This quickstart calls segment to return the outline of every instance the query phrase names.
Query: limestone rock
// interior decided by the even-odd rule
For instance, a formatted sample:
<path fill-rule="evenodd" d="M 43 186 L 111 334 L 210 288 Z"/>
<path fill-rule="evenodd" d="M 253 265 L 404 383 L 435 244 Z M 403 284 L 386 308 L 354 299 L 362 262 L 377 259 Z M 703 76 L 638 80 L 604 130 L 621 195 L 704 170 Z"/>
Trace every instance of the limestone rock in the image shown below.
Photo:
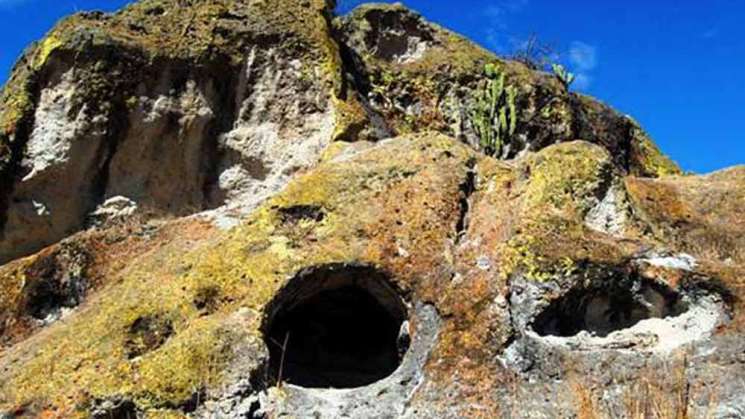
<path fill-rule="evenodd" d="M 8 181 L 2 191 L 0 262 L 31 253 L 82 228 L 85 216 L 109 198 L 122 195 L 151 212 L 184 215 L 222 206 L 231 210 L 215 214 L 219 218 L 244 213 L 284 185 L 295 171 L 314 165 L 332 137 L 334 126 L 334 98 L 341 75 L 337 46 L 331 38 L 325 1 L 284 1 L 282 7 L 273 7 L 270 2 L 240 1 L 199 2 L 189 7 L 175 7 L 170 1 L 142 1 L 113 15 L 79 14 L 64 20 L 21 60 L 3 95 L 2 175 Z"/>

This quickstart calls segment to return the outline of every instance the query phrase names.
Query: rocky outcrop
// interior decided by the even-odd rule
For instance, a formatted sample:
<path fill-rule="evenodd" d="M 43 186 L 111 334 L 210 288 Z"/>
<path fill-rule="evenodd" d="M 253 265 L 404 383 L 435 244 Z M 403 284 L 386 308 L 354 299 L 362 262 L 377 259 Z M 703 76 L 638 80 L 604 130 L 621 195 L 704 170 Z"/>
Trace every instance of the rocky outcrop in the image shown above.
<path fill-rule="evenodd" d="M 118 195 L 134 201 L 143 211 L 161 214 L 184 215 L 225 206 L 219 220 L 230 223 L 230 213 L 242 214 L 283 186 L 295 171 L 314 164 L 332 137 L 334 123 L 333 94 L 339 83 L 338 53 L 329 33 L 326 4 L 322 1 L 299 2 L 277 9 L 260 2 L 229 2 L 199 3 L 187 8 L 175 8 L 167 2 L 140 2 L 115 15 L 79 14 L 64 21 L 22 59 L 4 94 L 3 143 L 14 146 L 5 151 L 4 177 L 16 180 L 4 188 L 0 262 L 32 252 L 84 227 L 85 216 L 105 201 Z"/>
<path fill-rule="evenodd" d="M 495 60 L 494 55 L 458 35 L 431 23 L 399 4 L 385 5 L 362 5 L 348 15 L 335 19 L 335 26 L 357 95 L 370 114 L 371 122 L 382 120 L 388 132 L 404 133 L 435 129 L 479 148 L 479 141 L 468 112 L 485 80 L 484 65 L 498 62 L 507 84 L 516 88 L 515 106 L 517 110 L 516 132 L 498 157 L 511 158 L 527 151 L 535 151 L 555 143 L 580 139 L 601 144 L 610 151 L 616 164 L 625 171 L 644 176 L 677 173 L 677 167 L 661 153 L 632 119 L 591 98 L 569 92 L 554 75 L 532 69 L 520 62 Z"/>
<path fill-rule="evenodd" d="M 93 13 L 76 15 L 64 21 L 22 58 L 3 94 L 2 174 L 9 181 L 0 192 L 2 236 L 0 262 L 31 253 L 87 226 L 81 220 L 106 200 L 119 196 L 132 200 L 145 213 L 183 215 L 218 208 L 212 215 L 220 225 L 229 226 L 285 185 L 295 171 L 314 166 L 331 140 L 373 141 L 423 129 L 438 130 L 479 148 L 468 110 L 484 78 L 483 69 L 486 63 L 500 63 L 509 83 L 517 88 L 517 130 L 500 155 L 509 158 L 559 142 L 580 139 L 600 143 L 610 150 L 618 167 L 637 175 L 656 175 L 677 171 L 632 120 L 591 99 L 568 92 L 555 77 L 514 62 L 503 61 L 461 37 L 428 22 L 401 6 L 363 6 L 348 16 L 331 21 L 331 12 L 325 0 L 308 2 L 292 1 L 275 8 L 270 2 L 198 2 L 188 7 L 175 7 L 166 1 L 142 1 L 112 15 Z"/>
<path fill-rule="evenodd" d="M 81 14 L 67 19 L 22 58 L 2 95 L 0 158 L 2 224 L 0 290 L 0 416 L 163 417 L 642 417 L 739 417 L 745 406 L 739 384 L 745 374 L 742 312 L 744 180 L 742 167 L 703 176 L 682 176 L 633 120 L 590 98 L 569 92 L 555 77 L 497 57 L 399 5 L 366 5 L 343 17 L 332 17 L 332 4 L 322 0 L 197 1 L 142 0 L 113 15 Z M 498 154 L 485 151 L 469 113 L 486 81 L 485 64 L 515 90 L 515 130 Z"/>

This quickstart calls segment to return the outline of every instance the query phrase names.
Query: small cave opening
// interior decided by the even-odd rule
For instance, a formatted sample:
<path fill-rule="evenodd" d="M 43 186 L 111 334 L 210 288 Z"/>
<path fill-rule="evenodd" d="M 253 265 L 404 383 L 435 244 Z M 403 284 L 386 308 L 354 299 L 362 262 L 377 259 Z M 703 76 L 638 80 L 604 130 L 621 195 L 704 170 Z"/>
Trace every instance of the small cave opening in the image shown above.
<path fill-rule="evenodd" d="M 28 314 L 37 320 L 49 323 L 57 320 L 62 317 L 65 309 L 71 309 L 79 305 L 82 301 L 84 297 L 86 284 L 84 279 L 74 278 L 65 283 L 57 278 L 50 278 L 44 277 L 35 279 L 30 282 L 26 291 L 27 299 L 26 305 Z"/>
<path fill-rule="evenodd" d="M 609 281 L 596 282 L 588 286 L 573 289 L 555 300 L 537 316 L 533 324 L 533 330 L 541 336 L 551 336 L 570 337 L 585 331 L 595 336 L 605 337 L 614 332 L 632 327 L 645 319 L 676 317 L 687 310 L 687 304 L 682 301 L 678 293 L 664 285 L 639 278 L 632 280 Z"/>
<path fill-rule="evenodd" d="M 379 11 L 373 11 L 368 14 L 365 21 L 370 25 L 365 37 L 365 43 L 370 51 L 378 58 L 388 61 L 399 60 L 416 54 L 418 48 L 424 47 L 433 42 L 434 38 L 429 28 L 421 22 L 419 18 L 413 15 L 393 11 L 389 12 Z"/>
<path fill-rule="evenodd" d="M 283 288 L 268 307 L 263 329 L 270 356 L 270 372 L 272 379 L 308 388 L 353 388 L 368 385 L 391 375 L 398 367 L 409 345 L 407 308 L 383 272 L 367 266 L 328 265 L 302 271 Z"/>

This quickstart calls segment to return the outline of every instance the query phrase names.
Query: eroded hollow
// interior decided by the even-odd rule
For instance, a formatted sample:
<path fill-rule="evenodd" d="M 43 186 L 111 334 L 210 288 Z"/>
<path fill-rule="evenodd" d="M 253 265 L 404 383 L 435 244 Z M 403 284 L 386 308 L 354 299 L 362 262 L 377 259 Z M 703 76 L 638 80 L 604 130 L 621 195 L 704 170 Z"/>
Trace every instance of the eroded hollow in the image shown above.
<path fill-rule="evenodd" d="M 688 308 L 676 292 L 666 286 L 638 278 L 634 280 L 608 281 L 595 283 L 588 286 L 574 289 L 554 301 L 542 312 L 537 316 L 532 328 L 540 335 L 569 337 L 585 331 L 595 336 L 604 337 L 616 331 L 630 328 L 645 319 L 674 317 L 684 312 Z"/>
<path fill-rule="evenodd" d="M 304 387 L 319 388 L 350 388 L 364 386 L 385 378 L 395 371 L 408 347 L 407 308 L 384 273 L 367 266 L 328 265 L 301 272 L 280 292 L 269 307 L 264 325 L 265 339 L 270 351 L 270 372 L 274 379 Z"/>

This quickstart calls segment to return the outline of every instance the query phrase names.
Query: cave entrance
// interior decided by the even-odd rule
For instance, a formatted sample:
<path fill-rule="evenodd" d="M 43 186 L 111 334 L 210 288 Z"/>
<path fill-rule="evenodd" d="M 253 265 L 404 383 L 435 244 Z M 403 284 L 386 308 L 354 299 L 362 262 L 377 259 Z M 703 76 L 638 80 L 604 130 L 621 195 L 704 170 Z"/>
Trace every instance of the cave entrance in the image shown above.
<path fill-rule="evenodd" d="M 407 315 L 406 307 L 383 273 L 372 268 L 361 266 L 331 265 L 304 271 L 291 280 L 270 305 L 264 325 L 264 332 L 270 352 L 270 369 L 272 376 L 285 382 L 309 388 L 352 388 L 370 384 L 388 376 L 396 370 L 408 346 L 408 332 L 404 326 Z"/>
<path fill-rule="evenodd" d="M 635 281 L 603 281 L 584 287 L 573 289 L 550 304 L 536 319 L 533 324 L 533 328 L 540 336 L 556 336 L 569 337 L 585 331 L 595 336 L 604 337 L 616 331 L 630 328 L 643 320 L 653 318 L 664 318 L 676 316 L 684 312 L 686 307 L 677 293 L 665 286 L 639 279 Z"/>

